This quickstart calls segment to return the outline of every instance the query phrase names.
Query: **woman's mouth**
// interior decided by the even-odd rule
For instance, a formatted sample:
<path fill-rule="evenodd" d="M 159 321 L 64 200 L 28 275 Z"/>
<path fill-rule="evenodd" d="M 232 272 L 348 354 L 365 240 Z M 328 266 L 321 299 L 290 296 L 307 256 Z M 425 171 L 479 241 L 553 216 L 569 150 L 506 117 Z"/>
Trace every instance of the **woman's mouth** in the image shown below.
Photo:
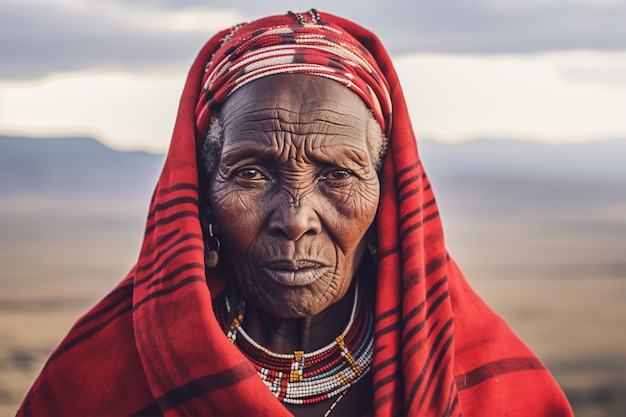
<path fill-rule="evenodd" d="M 322 276 L 328 268 L 319 263 L 311 261 L 275 261 L 264 265 L 261 269 L 271 280 L 281 285 L 288 286 L 305 286 L 311 284 Z"/>

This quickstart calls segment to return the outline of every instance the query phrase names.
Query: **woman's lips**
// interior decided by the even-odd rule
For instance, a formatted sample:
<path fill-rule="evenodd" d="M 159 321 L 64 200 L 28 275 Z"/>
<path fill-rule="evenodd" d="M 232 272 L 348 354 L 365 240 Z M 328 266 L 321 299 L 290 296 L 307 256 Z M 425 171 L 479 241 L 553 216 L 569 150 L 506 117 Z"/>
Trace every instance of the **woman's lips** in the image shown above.
<path fill-rule="evenodd" d="M 269 278 L 280 285 L 291 286 L 305 286 L 311 284 L 322 276 L 328 268 L 316 262 L 310 261 L 275 261 L 264 265 L 261 269 Z"/>

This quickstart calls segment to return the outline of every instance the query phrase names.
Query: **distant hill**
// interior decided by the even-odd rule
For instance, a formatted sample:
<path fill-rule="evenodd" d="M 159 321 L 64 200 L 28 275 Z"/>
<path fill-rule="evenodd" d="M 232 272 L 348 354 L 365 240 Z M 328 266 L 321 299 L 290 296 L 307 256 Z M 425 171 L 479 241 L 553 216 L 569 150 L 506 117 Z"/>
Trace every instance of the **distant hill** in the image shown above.
<path fill-rule="evenodd" d="M 559 213 L 586 207 L 626 202 L 626 139 L 619 139 L 555 145 L 523 140 L 498 140 L 477 139 L 466 142 L 449 144 L 426 140 L 419 143 L 420 154 L 440 204 L 449 213 L 461 216 L 468 211 L 486 214 L 500 213 L 506 215 L 516 212 L 535 211 Z"/>
<path fill-rule="evenodd" d="M 80 137 L 35 139 L 33 138 L 0 136 L 0 192 L 3 197 L 26 195 L 53 196 L 73 196 L 130 197 L 138 191 L 153 190 L 164 160 L 164 155 L 140 151 L 126 152 L 114 150 L 91 138 Z"/>
<path fill-rule="evenodd" d="M 433 141 L 420 141 L 419 148 L 423 161 L 438 198 L 448 210 L 507 210 L 524 209 L 531 205 L 542 204 L 558 211 L 563 205 L 599 201 L 626 201 L 626 139 L 620 139 L 574 144 L 553 145 L 521 140 L 476 140 L 456 144 L 445 144 Z M 79 137 L 38 139 L 23 137 L 0 136 L 0 199 L 27 195 L 120 198 L 127 198 L 138 194 L 149 195 L 154 187 L 164 160 L 164 155 L 144 152 L 125 152 L 112 149 L 93 139 Z"/>
<path fill-rule="evenodd" d="M 428 170 L 442 177 L 497 178 L 515 180 L 538 181 L 543 183 L 564 184 L 594 184 L 605 183 L 609 185 L 623 185 L 626 181 L 626 138 L 579 143 L 549 144 L 527 140 L 509 140 L 477 139 L 454 144 L 446 144 L 428 140 L 420 142 L 419 147 Z"/>

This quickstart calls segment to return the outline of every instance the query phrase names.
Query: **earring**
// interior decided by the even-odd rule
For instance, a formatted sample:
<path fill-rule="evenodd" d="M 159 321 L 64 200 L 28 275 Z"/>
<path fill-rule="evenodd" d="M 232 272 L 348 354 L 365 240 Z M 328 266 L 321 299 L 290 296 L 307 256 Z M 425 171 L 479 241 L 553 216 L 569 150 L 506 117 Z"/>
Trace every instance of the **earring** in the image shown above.
<path fill-rule="evenodd" d="M 213 234 L 213 227 L 212 223 L 209 223 L 208 228 L 208 235 L 205 240 L 204 244 L 205 248 L 205 264 L 206 268 L 210 269 L 214 269 L 217 265 L 219 261 L 219 257 L 220 243 L 219 239 Z"/>

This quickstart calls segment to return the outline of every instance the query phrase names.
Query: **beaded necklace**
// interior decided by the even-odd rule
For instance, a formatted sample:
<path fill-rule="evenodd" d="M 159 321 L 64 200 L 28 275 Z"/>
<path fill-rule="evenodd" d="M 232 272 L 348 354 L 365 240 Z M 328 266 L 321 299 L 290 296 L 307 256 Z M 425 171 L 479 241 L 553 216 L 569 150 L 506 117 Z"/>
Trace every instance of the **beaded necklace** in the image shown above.
<path fill-rule="evenodd" d="M 276 353 L 261 345 L 249 336 L 243 328 L 245 301 L 240 299 L 237 308 L 237 315 L 233 320 L 227 333 L 229 340 L 239 348 L 250 360 L 265 384 L 280 401 L 291 404 L 310 404 L 322 401 L 344 393 L 349 388 L 360 380 L 370 370 L 373 353 L 373 314 L 359 296 L 359 288 L 357 283 L 350 319 L 343 332 L 328 345 L 312 352 L 296 351 L 292 354 Z M 225 303 L 227 315 L 231 312 L 230 302 L 226 296 Z"/>

